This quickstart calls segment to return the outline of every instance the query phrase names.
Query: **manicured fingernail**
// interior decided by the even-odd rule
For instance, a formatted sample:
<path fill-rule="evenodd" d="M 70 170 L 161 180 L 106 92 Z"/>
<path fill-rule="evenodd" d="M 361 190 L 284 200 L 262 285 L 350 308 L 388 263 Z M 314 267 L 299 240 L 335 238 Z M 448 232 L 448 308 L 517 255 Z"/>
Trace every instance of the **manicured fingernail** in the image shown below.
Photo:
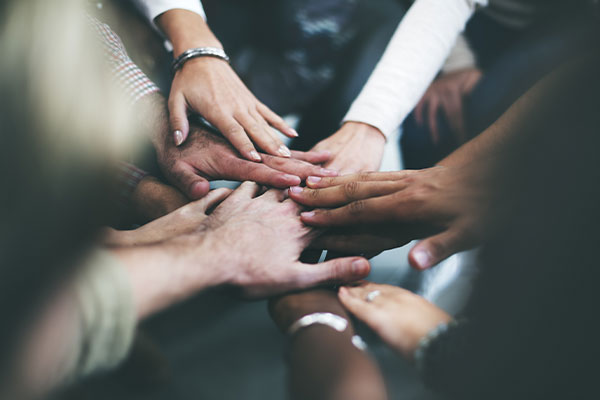
<path fill-rule="evenodd" d="M 183 134 L 181 130 L 175 130 L 173 134 L 174 136 L 174 141 L 176 146 L 180 146 L 183 142 Z"/>
<path fill-rule="evenodd" d="M 322 179 L 321 177 L 311 176 L 310 175 L 307 179 L 307 182 L 311 184 L 318 184 Z"/>
<path fill-rule="evenodd" d="M 300 136 L 299 135 L 298 132 L 294 129 L 290 128 L 289 131 L 290 134 L 296 137 Z"/>
<path fill-rule="evenodd" d="M 291 153 L 289 149 L 284 145 L 281 145 L 278 150 L 279 154 L 280 154 L 285 157 L 291 157 Z"/>
<path fill-rule="evenodd" d="M 338 174 L 338 172 L 334 170 L 322 168 L 320 171 L 321 174 L 327 176 L 337 176 Z"/>
<path fill-rule="evenodd" d="M 257 161 L 261 161 L 262 160 L 258 152 L 253 150 L 250 153 L 251 158 Z"/>
<path fill-rule="evenodd" d="M 298 194 L 302 193 L 303 189 L 302 187 L 296 186 L 294 187 L 290 187 L 290 189 L 289 189 L 291 193 Z"/>
<path fill-rule="evenodd" d="M 368 262 L 364 260 L 355 260 L 352 264 L 352 274 L 355 276 L 363 276 L 367 274 L 368 272 Z"/>
<path fill-rule="evenodd" d="M 301 213 L 301 216 L 305 218 L 309 219 L 315 216 L 315 212 L 313 211 L 308 211 L 310 212 L 305 212 Z"/>
<path fill-rule="evenodd" d="M 423 250 L 418 250 L 413 253 L 413 257 L 416 262 L 418 267 L 422 269 L 424 269 L 430 267 L 430 264 L 432 260 L 432 258 L 430 254 L 427 250 L 421 249 Z"/>

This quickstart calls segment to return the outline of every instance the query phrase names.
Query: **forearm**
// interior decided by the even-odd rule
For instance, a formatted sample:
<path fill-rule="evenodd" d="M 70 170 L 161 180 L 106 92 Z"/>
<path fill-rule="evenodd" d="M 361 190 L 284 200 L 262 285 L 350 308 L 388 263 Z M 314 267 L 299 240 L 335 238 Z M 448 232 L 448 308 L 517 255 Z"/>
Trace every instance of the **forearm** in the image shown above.
<path fill-rule="evenodd" d="M 202 258 L 195 257 L 185 250 L 190 247 L 186 242 L 194 239 L 183 237 L 166 243 L 148 246 L 113 249 L 113 253 L 118 257 L 128 274 L 130 281 L 138 320 L 143 319 L 191 296 L 205 289 L 221 284 L 225 276 L 219 274 L 218 268 L 210 268 L 210 255 Z M 188 267 L 192 263 L 198 267 L 192 269 Z M 201 246 L 201 243 L 195 243 L 194 247 Z"/>
<path fill-rule="evenodd" d="M 547 98 L 553 98 L 550 94 L 556 90 L 556 85 L 560 72 L 545 77 L 511 106 L 498 120 L 482 133 L 462 146 L 437 164 L 450 167 L 465 166 L 474 163 L 484 166 L 494 167 L 499 164 L 505 165 L 523 149 L 540 138 L 530 135 L 534 128 L 544 116 L 544 111 L 548 105 Z"/>
<path fill-rule="evenodd" d="M 338 332 L 327 326 L 316 325 L 302 329 L 291 338 L 289 350 L 290 390 L 293 399 L 336 399 L 377 400 L 386 398 L 385 387 L 379 371 L 371 358 L 352 344 L 354 329 L 350 323 L 344 332 Z M 328 290 L 313 290 L 309 292 L 285 296 L 271 302 L 270 309 L 272 317 L 283 332 L 287 332 L 289 326 L 303 316 L 317 312 L 328 312 L 350 320 L 348 315 L 337 299 L 335 292 Z"/>
<path fill-rule="evenodd" d="M 156 18 L 157 24 L 172 43 L 174 55 L 177 56 L 190 48 L 203 47 L 222 47 L 222 45 L 212 32 L 201 15 L 193 12 L 181 9 L 174 9 L 165 12 Z"/>

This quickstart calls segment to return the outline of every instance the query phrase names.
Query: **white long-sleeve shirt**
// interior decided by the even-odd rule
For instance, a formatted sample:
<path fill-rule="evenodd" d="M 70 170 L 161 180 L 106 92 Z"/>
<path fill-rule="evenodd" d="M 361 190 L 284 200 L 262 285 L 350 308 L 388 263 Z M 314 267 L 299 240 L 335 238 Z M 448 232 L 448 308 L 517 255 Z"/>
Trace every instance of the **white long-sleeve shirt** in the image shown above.
<path fill-rule="evenodd" d="M 200 0 L 134 0 L 134 1 L 140 9 L 150 21 L 154 22 L 155 18 L 163 13 L 172 9 L 182 9 L 194 12 L 200 15 L 206 20 L 206 16 L 202 4 Z"/>
<path fill-rule="evenodd" d="M 395 131 L 414 108 L 443 65 L 458 37 L 478 6 L 486 6 L 489 0 L 416 0 L 399 25 L 381 59 L 361 92 L 353 103 L 344 120 L 366 123 L 377 128 L 387 137 Z"/>

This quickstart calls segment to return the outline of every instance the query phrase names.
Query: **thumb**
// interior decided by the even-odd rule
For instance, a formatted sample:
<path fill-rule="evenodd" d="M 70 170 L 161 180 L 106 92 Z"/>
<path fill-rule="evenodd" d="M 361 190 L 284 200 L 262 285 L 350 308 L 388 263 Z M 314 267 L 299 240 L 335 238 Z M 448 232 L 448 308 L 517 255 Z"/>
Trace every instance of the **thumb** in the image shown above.
<path fill-rule="evenodd" d="M 198 175 L 189 169 L 179 169 L 171 172 L 172 182 L 192 200 L 196 200 L 205 196 L 210 191 L 210 184 L 206 179 Z"/>
<path fill-rule="evenodd" d="M 316 264 L 303 264 L 299 263 L 300 269 L 297 281 L 299 287 L 296 289 L 303 289 L 324 284 L 337 284 L 350 283 L 364 278 L 370 273 L 370 264 L 366 259 L 358 257 L 349 257 L 345 258 L 339 258 Z"/>
<path fill-rule="evenodd" d="M 170 126 L 171 126 L 174 142 L 176 146 L 180 146 L 187 139 L 189 132 L 189 123 L 187 115 L 187 108 L 186 101 L 183 95 L 175 95 L 168 101 Z"/>
<path fill-rule="evenodd" d="M 192 204 L 194 204 L 193 208 L 193 212 L 201 213 L 205 213 L 209 210 L 216 207 L 232 193 L 232 190 L 227 188 L 220 188 L 213 190 L 209 191 L 207 195 L 203 197 Z"/>
<path fill-rule="evenodd" d="M 423 240 L 413 247 L 409 253 L 409 262 L 413 268 L 420 270 L 428 269 L 454 254 L 465 249 L 464 242 L 464 238 L 461 232 L 454 230 L 449 230 Z"/>

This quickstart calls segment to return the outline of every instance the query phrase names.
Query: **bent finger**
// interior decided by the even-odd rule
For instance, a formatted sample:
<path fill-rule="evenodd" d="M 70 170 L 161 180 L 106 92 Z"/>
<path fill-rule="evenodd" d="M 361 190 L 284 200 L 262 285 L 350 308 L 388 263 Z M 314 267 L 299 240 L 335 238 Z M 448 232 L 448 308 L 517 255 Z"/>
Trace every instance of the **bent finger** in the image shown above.
<path fill-rule="evenodd" d="M 189 132 L 189 123 L 187 113 L 187 104 L 185 98 L 182 94 L 172 95 L 168 102 L 169 114 L 169 119 L 174 142 L 176 147 L 184 143 L 188 136 Z"/>
<path fill-rule="evenodd" d="M 311 226 L 321 227 L 354 225 L 362 223 L 379 223 L 388 222 L 394 217 L 394 206 L 395 202 L 391 195 L 379 197 L 363 200 L 357 200 L 337 209 L 318 209 L 311 211 L 302 213 L 301 218 L 304 223 Z"/>
<path fill-rule="evenodd" d="M 231 144 L 245 159 L 256 162 L 262 161 L 262 159 L 252 143 L 243 127 L 234 119 L 221 114 L 220 118 L 217 120 L 209 120 L 228 140 Z"/>
<path fill-rule="evenodd" d="M 299 136 L 297 132 L 292 128 L 277 114 L 264 104 L 260 103 L 257 107 L 258 113 L 273 127 L 279 131 L 283 134 L 291 138 L 294 138 Z"/>
<path fill-rule="evenodd" d="M 253 116 L 247 113 L 241 113 L 243 114 L 236 115 L 235 118 L 255 144 L 259 146 L 264 152 L 272 155 L 286 157 L 291 157 L 291 153 L 287 149 L 279 139 L 274 137 L 268 130 L 270 129 L 262 119 L 258 120 Z"/>

